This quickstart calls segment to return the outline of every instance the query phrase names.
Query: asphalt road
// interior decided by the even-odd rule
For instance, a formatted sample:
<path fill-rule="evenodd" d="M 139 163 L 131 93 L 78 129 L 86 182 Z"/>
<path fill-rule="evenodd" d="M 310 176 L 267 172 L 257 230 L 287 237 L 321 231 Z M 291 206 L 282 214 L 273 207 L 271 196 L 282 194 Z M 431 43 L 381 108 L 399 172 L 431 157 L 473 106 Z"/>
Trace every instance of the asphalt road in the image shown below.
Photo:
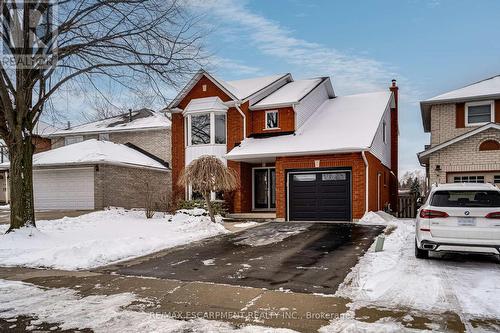
<path fill-rule="evenodd" d="M 120 274 L 172 279 L 184 281 L 200 281 L 263 288 L 288 290 L 296 292 L 333 294 L 353 266 L 357 263 L 358 259 L 372 244 L 375 237 L 383 231 L 384 226 L 363 226 L 351 223 L 283 223 L 278 222 L 266 224 L 237 233 L 214 237 L 203 241 L 163 251 L 152 255 L 106 268 L 106 270 Z"/>

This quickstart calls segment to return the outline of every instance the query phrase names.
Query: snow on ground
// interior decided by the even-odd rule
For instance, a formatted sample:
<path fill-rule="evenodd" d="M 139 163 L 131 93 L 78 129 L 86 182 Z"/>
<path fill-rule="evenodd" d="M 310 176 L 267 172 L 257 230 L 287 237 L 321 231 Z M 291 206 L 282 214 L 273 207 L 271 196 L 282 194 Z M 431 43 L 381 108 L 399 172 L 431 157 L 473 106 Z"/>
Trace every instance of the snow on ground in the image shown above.
<path fill-rule="evenodd" d="M 500 298 L 500 265 L 493 259 L 472 257 L 459 261 L 448 260 L 444 257 L 433 258 L 428 260 L 416 259 L 414 255 L 414 220 L 394 220 L 389 225 L 398 227 L 385 239 L 384 252 L 373 252 L 374 246 L 364 255 L 348 275 L 337 291 L 336 295 L 352 298 L 354 308 L 368 305 L 392 308 L 396 307 L 438 312 L 451 311 L 478 317 L 493 318 L 500 318 L 500 309 L 497 305 Z"/>
<path fill-rule="evenodd" d="M 143 255 L 167 248 L 188 243 L 212 236 L 228 232 L 221 224 L 212 222 L 198 210 L 184 211 L 173 216 L 157 213 L 153 219 L 146 219 L 143 211 L 134 211 L 115 208 L 107 210 L 95 212 L 72 218 L 66 217 L 58 220 L 42 221 L 37 221 L 37 228 L 24 228 L 8 234 L 0 235 L 0 265 L 5 266 L 47 267 L 67 270 L 86 269 L 104 265 L 113 262 Z M 0 232 L 5 232 L 9 225 L 0 225 Z"/>
<path fill-rule="evenodd" d="M 234 225 L 234 227 L 239 228 L 246 228 L 254 226 L 259 224 L 258 222 L 252 221 L 248 221 L 250 222 L 239 223 Z"/>
<path fill-rule="evenodd" d="M 359 223 L 369 225 L 367 224 L 374 225 L 386 225 L 391 222 L 396 220 L 395 217 L 387 213 L 382 211 L 379 211 L 375 212 L 371 211 L 366 213 L 365 214 L 359 221 Z"/>
<path fill-rule="evenodd" d="M 132 293 L 124 293 L 108 296 L 89 296 L 81 298 L 72 289 L 60 288 L 45 290 L 30 284 L 14 281 L 0 280 L 0 318 L 10 318 L 25 315 L 35 317 L 33 324 L 44 322 L 51 323 L 60 323 L 61 329 L 89 328 L 97 332 L 166 332 L 209 332 L 232 333 L 291 333 L 291 330 L 269 328 L 257 326 L 247 326 L 238 329 L 227 323 L 202 319 L 184 320 L 177 320 L 165 315 L 127 310 L 122 309 L 137 299 Z"/>

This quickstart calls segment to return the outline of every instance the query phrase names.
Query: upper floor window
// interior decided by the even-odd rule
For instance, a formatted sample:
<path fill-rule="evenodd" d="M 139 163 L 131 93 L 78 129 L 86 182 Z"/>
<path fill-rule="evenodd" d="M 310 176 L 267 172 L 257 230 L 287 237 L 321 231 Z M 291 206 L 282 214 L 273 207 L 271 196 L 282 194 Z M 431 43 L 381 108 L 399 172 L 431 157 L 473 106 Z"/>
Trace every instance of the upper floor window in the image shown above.
<path fill-rule="evenodd" d="M 490 122 L 494 122 L 494 101 L 483 101 L 481 102 L 471 102 L 465 104 L 465 122 L 467 126 L 471 126 L 482 125 Z"/>
<path fill-rule="evenodd" d="M 268 111 L 265 113 L 266 121 L 266 129 L 276 129 L 280 127 L 278 127 L 279 121 L 279 116 L 278 111 Z"/>
<path fill-rule="evenodd" d="M 203 114 L 196 114 L 188 115 L 188 130 L 187 132 L 189 137 L 187 141 L 192 145 L 209 144 L 226 144 L 226 114 L 205 113 Z"/>
<path fill-rule="evenodd" d="M 383 134 L 382 132 L 383 136 L 383 142 L 386 143 L 387 143 L 387 135 L 386 130 L 387 132 L 387 126 L 385 120 L 383 123 L 383 130 L 382 128 Z"/>
<path fill-rule="evenodd" d="M 64 138 L 65 146 L 70 145 L 76 143 L 82 142 L 83 140 L 83 136 L 69 136 Z"/>

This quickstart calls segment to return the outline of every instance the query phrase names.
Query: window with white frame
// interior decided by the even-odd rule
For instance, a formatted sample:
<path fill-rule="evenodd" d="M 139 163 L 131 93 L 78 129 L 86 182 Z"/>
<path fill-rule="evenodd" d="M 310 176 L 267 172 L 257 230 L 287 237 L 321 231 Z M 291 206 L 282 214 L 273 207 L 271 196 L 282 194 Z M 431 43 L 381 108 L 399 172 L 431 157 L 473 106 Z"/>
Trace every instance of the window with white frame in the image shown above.
<path fill-rule="evenodd" d="M 69 136 L 64 138 L 65 146 L 81 142 L 83 141 L 83 136 Z"/>
<path fill-rule="evenodd" d="M 213 144 L 226 144 L 227 139 L 226 126 L 226 114 L 206 113 L 201 114 L 191 114 L 186 117 L 186 140 L 190 145 Z"/>
<path fill-rule="evenodd" d="M 383 134 L 382 132 L 383 136 L 383 142 L 386 143 L 387 143 L 387 135 L 386 130 L 387 132 L 387 126 L 385 120 L 383 123 L 383 129 L 382 127 Z"/>
<path fill-rule="evenodd" d="M 275 129 L 279 128 L 279 118 L 278 111 L 268 111 L 265 113 L 266 117 L 266 129 Z"/>
<path fill-rule="evenodd" d="M 466 125 L 470 126 L 474 126 L 481 125 L 494 121 L 494 101 L 483 101 L 481 102 L 471 102 L 465 104 L 465 117 L 466 117 L 465 121 Z"/>

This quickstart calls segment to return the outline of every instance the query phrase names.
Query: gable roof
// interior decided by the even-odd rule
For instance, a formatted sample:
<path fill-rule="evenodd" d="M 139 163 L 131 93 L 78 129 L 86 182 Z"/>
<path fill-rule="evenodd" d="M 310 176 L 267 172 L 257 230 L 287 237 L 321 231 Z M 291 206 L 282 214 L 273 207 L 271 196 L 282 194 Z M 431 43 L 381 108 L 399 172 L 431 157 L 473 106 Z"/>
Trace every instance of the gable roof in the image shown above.
<path fill-rule="evenodd" d="M 169 128 L 171 124 L 170 120 L 162 113 L 153 111 L 148 109 L 141 109 L 132 112 L 131 117 L 129 113 L 125 113 L 120 115 L 97 121 L 76 126 L 69 129 L 58 130 L 50 135 L 54 137 L 59 136 L 63 136 L 73 134 L 100 133 L 107 132 L 115 132 L 130 131 L 145 130 Z"/>
<path fill-rule="evenodd" d="M 425 132 L 430 132 L 430 114 L 431 106 L 437 104 L 441 104 L 463 102 L 491 99 L 500 99 L 500 74 L 471 84 L 461 88 L 444 93 L 420 102 L 421 108 L 421 114 Z"/>
<path fill-rule="evenodd" d="M 423 159 L 431 154 L 449 146 L 456 143 L 475 135 L 485 131 L 489 129 L 495 129 L 500 130 L 500 125 L 495 123 L 489 123 L 482 126 L 463 134 L 452 139 L 432 147 L 424 151 L 417 154 L 421 164 Z"/>
<path fill-rule="evenodd" d="M 379 92 L 336 97 L 325 101 L 298 130 L 295 134 L 264 138 L 247 138 L 238 146 L 232 149 L 225 157 L 230 160 L 239 160 L 282 156 L 307 155 L 360 151 L 369 149 L 373 141 L 384 113 L 390 105 L 393 99 L 391 91 Z"/>
<path fill-rule="evenodd" d="M 274 83 L 282 79 L 291 79 L 291 73 L 274 75 L 262 77 L 240 80 L 230 81 L 226 81 L 219 79 L 202 69 L 200 69 L 172 101 L 167 108 L 168 109 L 175 108 L 203 76 L 207 77 L 211 81 L 219 88 L 226 93 L 229 97 L 235 101 L 243 101 Z"/>
<path fill-rule="evenodd" d="M 44 166 L 66 166 L 92 164 L 106 164 L 119 165 L 133 167 L 143 167 L 168 171 L 167 167 L 150 157 L 128 146 L 107 141 L 100 141 L 92 139 L 43 152 L 33 155 L 33 164 L 35 167 Z M 7 162 L 0 165 L 1 170 L 9 167 L 9 163 Z"/>
<path fill-rule="evenodd" d="M 42 137 L 48 137 L 55 132 L 59 130 L 59 129 L 43 121 L 38 121 L 33 130 L 33 134 Z"/>
<path fill-rule="evenodd" d="M 296 104 L 322 83 L 330 79 L 327 77 L 323 77 L 319 78 L 315 78 L 291 81 L 250 107 L 253 109 L 264 109 L 274 107 L 279 107 L 279 106 Z M 329 93 L 330 97 L 334 97 L 333 89 L 329 84 Z"/>

